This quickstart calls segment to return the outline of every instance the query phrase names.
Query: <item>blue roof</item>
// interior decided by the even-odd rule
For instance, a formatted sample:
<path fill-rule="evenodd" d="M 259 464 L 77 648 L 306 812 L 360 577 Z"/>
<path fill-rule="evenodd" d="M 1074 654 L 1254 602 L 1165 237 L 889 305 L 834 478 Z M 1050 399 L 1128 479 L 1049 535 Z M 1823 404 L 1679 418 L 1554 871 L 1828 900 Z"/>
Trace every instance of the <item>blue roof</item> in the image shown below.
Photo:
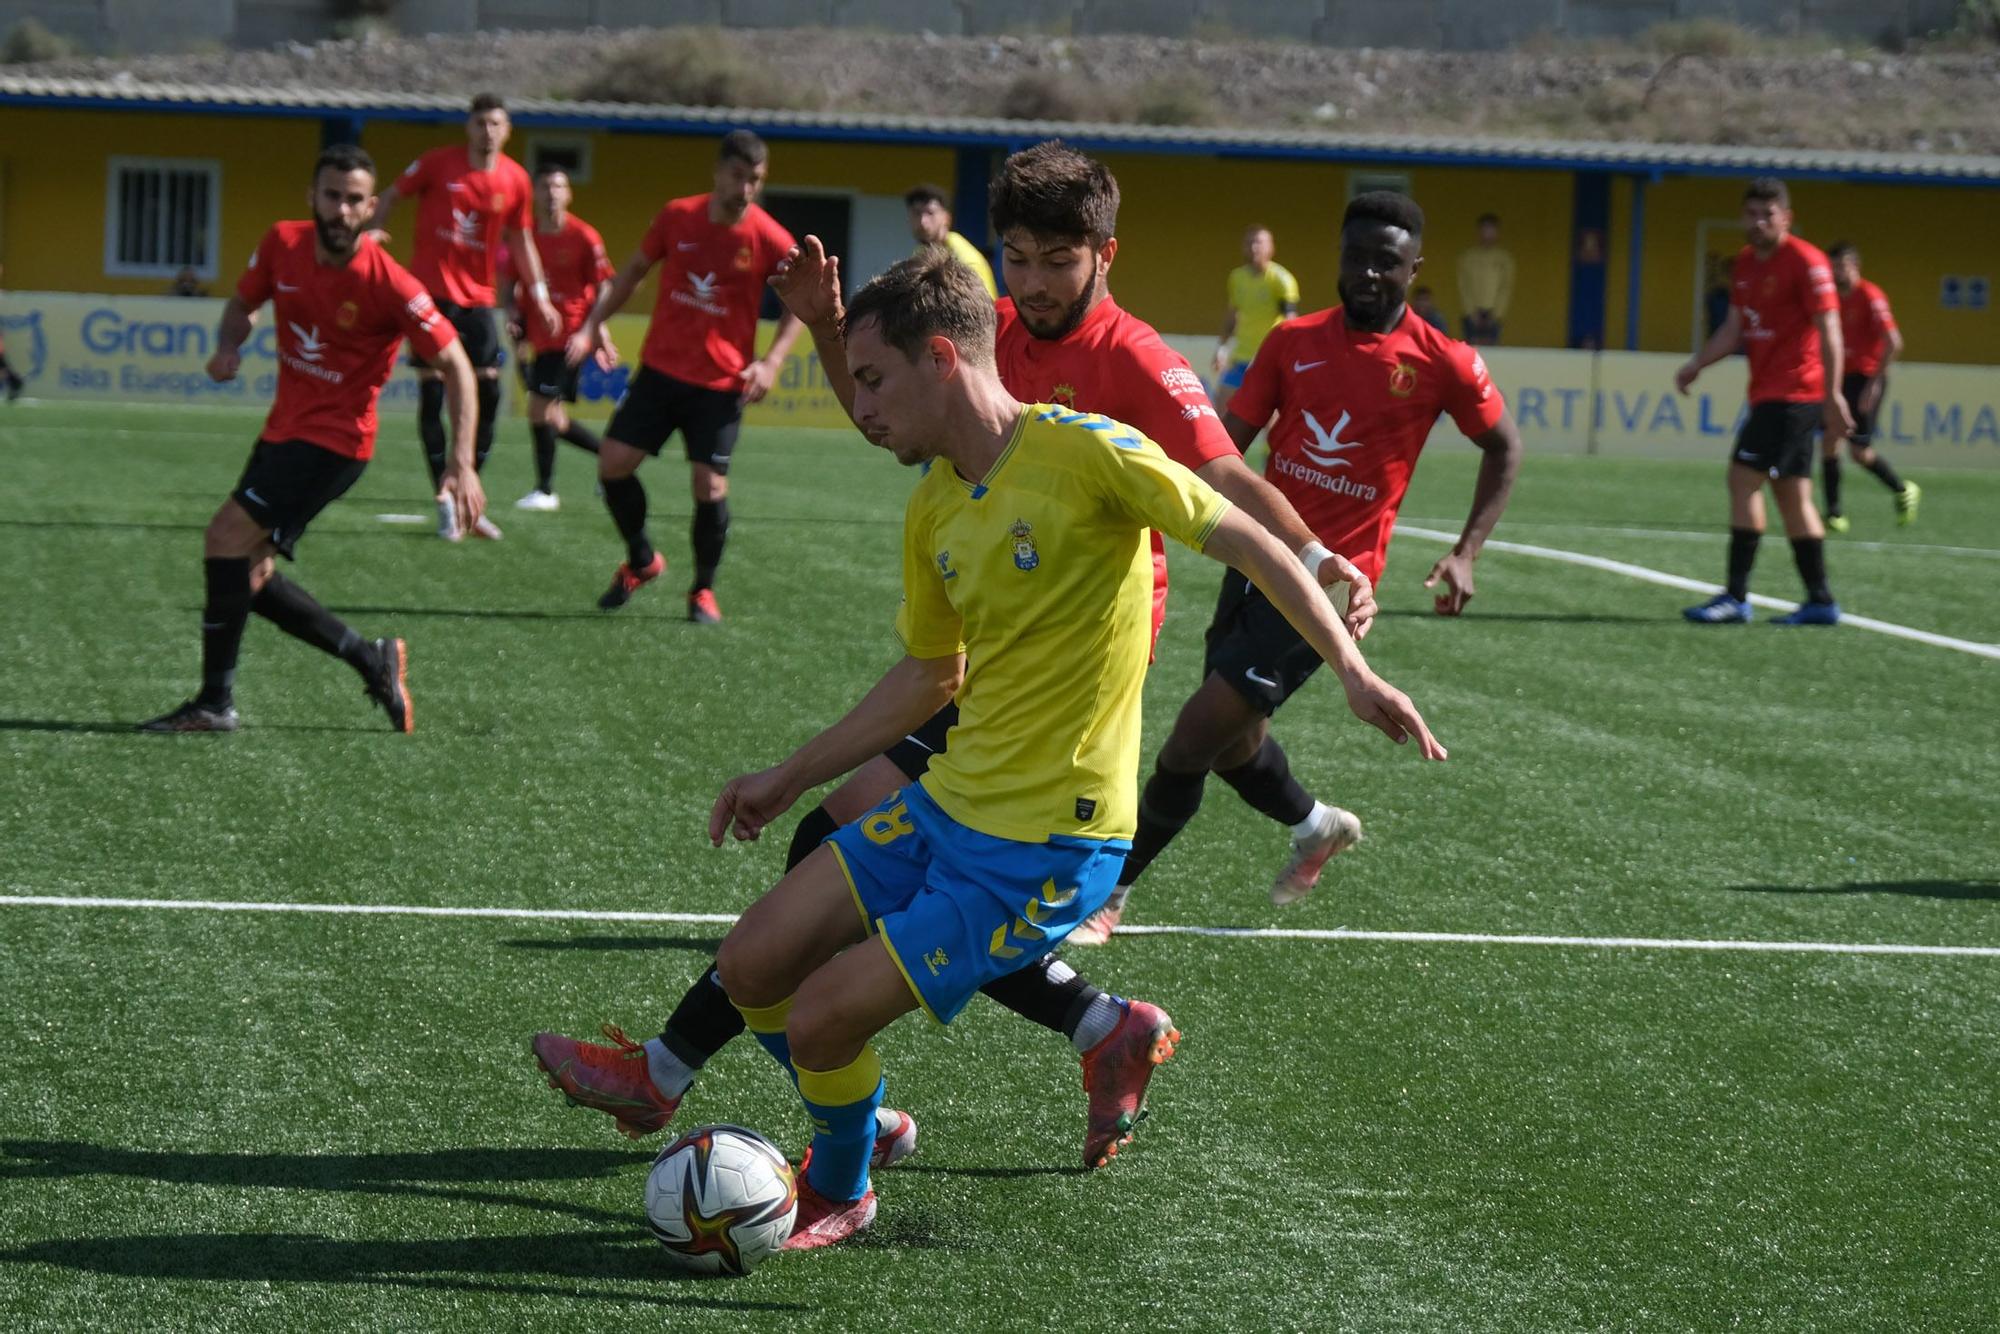
<path fill-rule="evenodd" d="M 2000 156 L 1490 137 L 1355 134 L 1316 129 L 1175 127 L 1106 123 L 1043 121 L 526 99 L 509 101 L 519 126 L 706 135 L 743 125 L 775 138 L 871 143 L 903 143 L 1011 149 L 1055 136 L 1095 150 L 1269 159 L 1307 159 L 1404 166 L 1468 166 L 1617 172 L 1650 176 L 1779 174 L 1794 179 L 1834 179 L 1945 185 L 2000 186 Z M 281 87 L 179 84 L 130 78 L 65 79 L 0 73 L 0 106 L 67 107 L 158 112 L 163 107 L 200 114 L 328 117 L 446 122 L 464 117 L 464 98 L 444 95 Z"/>

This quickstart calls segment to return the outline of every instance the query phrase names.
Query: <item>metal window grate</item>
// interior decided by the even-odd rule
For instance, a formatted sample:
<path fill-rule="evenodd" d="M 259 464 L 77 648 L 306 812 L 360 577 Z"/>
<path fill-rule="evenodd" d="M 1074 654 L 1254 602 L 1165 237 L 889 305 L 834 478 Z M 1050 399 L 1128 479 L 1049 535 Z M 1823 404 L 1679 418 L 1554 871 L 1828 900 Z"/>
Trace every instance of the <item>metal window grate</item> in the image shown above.
<path fill-rule="evenodd" d="M 184 268 L 193 268 L 200 277 L 214 278 L 220 168 L 206 162 L 126 160 L 112 162 L 105 271 L 110 274 L 128 276 L 173 276 Z"/>

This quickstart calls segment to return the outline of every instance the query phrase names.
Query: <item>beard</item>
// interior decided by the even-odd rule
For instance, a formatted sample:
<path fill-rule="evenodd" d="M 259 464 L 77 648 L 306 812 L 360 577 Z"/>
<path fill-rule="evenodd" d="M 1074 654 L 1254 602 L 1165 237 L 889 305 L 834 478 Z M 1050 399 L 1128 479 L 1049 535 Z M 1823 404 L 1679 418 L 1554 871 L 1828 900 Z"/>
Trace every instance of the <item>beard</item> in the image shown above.
<path fill-rule="evenodd" d="M 1031 336 L 1046 341 L 1059 341 L 1075 331 L 1089 311 L 1096 286 L 1094 282 L 1072 304 L 1063 311 L 1053 330 L 1046 331 L 1036 326 L 1028 312 L 1018 311 Z"/>
<path fill-rule="evenodd" d="M 317 238 L 323 249 L 337 256 L 345 256 L 351 253 L 358 243 L 359 235 L 357 230 L 337 222 L 331 222 L 315 214 L 314 221 Z"/>

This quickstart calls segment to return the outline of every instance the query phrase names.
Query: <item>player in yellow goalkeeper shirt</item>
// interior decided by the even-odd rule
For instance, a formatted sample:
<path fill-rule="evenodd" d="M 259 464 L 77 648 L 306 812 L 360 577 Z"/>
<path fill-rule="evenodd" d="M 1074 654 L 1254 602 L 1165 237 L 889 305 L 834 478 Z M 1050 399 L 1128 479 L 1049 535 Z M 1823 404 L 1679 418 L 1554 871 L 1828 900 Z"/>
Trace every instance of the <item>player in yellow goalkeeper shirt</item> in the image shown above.
<path fill-rule="evenodd" d="M 815 1130 L 790 1249 L 842 1241 L 872 1222 L 877 1204 L 868 1177 L 884 1083 L 871 1036 L 913 1008 L 948 1023 L 982 985 L 1042 956 L 1107 899 L 1136 825 L 1141 695 L 1150 643 L 1152 528 L 1247 573 L 1341 677 L 1353 712 L 1400 742 L 1414 738 L 1426 758 L 1445 757 L 1409 699 L 1370 672 L 1326 597 L 1291 550 L 1133 429 L 1104 417 L 1013 399 L 995 368 L 995 308 L 971 272 L 933 252 L 895 264 L 856 295 L 843 325 L 855 421 L 872 442 L 924 471 L 906 508 L 900 635 L 906 654 L 847 716 L 774 767 L 730 780 L 714 805 L 709 835 L 754 839 L 804 794 L 873 758 L 957 695 L 961 719 L 925 775 L 834 835 L 747 910 L 722 944 L 716 965 L 724 987 L 758 1041 L 791 1071 Z"/>
<path fill-rule="evenodd" d="M 1301 295 L 1295 276 L 1274 261 L 1275 239 L 1269 228 L 1255 224 L 1244 233 L 1245 264 L 1231 270 L 1227 282 L 1228 308 L 1212 364 L 1217 378 L 1213 399 L 1217 413 L 1223 411 L 1269 332 L 1281 322 L 1297 314 Z"/>
<path fill-rule="evenodd" d="M 904 197 L 913 239 L 918 243 L 918 255 L 927 247 L 942 245 L 957 260 L 971 269 L 980 279 L 991 298 L 997 299 L 999 294 L 990 262 L 975 244 L 952 228 L 953 217 L 943 190 L 935 185 L 924 184 L 911 188 Z"/>

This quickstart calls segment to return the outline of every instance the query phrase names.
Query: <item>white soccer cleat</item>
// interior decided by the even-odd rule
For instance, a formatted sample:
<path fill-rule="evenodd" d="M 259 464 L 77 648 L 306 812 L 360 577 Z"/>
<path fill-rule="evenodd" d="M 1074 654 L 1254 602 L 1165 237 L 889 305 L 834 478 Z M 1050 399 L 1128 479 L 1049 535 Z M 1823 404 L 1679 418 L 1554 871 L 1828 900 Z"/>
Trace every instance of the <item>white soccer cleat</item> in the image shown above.
<path fill-rule="evenodd" d="M 436 532 L 438 537 L 451 542 L 459 542 L 464 535 L 459 526 L 455 504 L 450 500 L 439 500 L 437 504 L 438 524 Z"/>
<path fill-rule="evenodd" d="M 516 502 L 515 509 L 539 512 L 554 512 L 560 510 L 560 502 L 557 495 L 537 489 L 524 496 Z"/>
<path fill-rule="evenodd" d="M 1293 838 L 1287 863 L 1273 883 L 1270 896 L 1275 905 L 1283 906 L 1298 902 L 1309 894 L 1318 882 L 1323 867 L 1327 860 L 1357 843 L 1362 837 L 1361 822 L 1353 813 L 1337 807 L 1327 807 L 1328 816 L 1315 831 L 1304 838 Z"/>
<path fill-rule="evenodd" d="M 1065 943 L 1087 946 L 1098 946 L 1107 942 L 1119 924 L 1122 916 L 1122 906 L 1107 904 L 1088 917 L 1066 936 Z"/>
<path fill-rule="evenodd" d="M 472 530 L 475 535 L 485 540 L 494 541 L 502 540 L 503 536 L 502 530 L 498 526 L 490 517 L 482 514 L 476 521 Z"/>

